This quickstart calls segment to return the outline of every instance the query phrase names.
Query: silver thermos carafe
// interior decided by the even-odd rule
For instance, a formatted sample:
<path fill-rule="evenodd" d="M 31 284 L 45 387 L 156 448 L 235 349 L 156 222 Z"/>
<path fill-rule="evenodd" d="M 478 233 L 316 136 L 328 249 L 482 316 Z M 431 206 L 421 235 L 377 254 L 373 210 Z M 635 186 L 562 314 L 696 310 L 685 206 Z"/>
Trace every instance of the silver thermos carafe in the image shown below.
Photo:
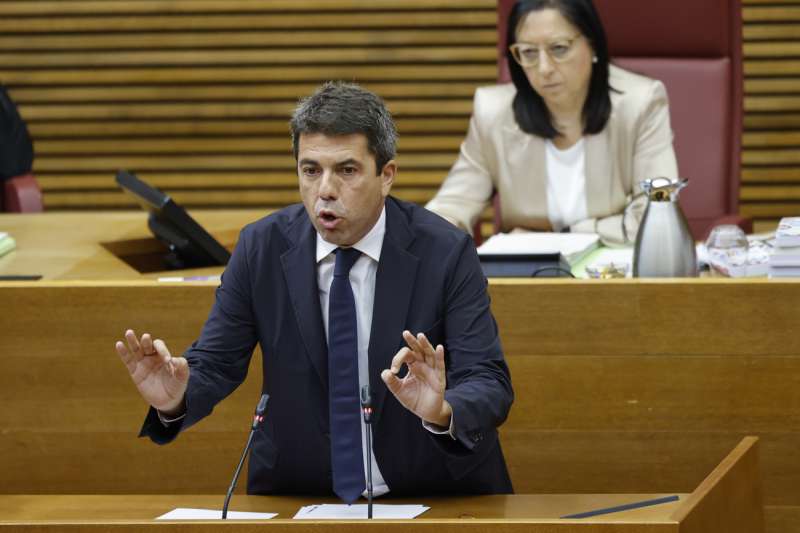
<path fill-rule="evenodd" d="M 678 203 L 678 194 L 688 183 L 687 179 L 672 180 L 668 178 L 661 177 L 641 181 L 642 189 L 649 199 L 636 236 L 633 263 L 633 277 L 697 277 L 697 269 L 695 245 L 689 229 L 687 221 Z"/>

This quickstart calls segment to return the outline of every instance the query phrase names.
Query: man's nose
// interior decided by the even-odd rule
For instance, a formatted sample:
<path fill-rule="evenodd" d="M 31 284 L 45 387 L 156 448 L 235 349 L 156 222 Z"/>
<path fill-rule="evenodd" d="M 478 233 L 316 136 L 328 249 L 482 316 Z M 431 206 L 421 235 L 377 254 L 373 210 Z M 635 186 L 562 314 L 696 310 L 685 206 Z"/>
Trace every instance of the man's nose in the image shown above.
<path fill-rule="evenodd" d="M 320 180 L 319 197 L 325 199 L 336 199 L 338 196 L 338 183 L 336 182 L 336 178 L 334 174 L 331 170 L 323 170 Z"/>

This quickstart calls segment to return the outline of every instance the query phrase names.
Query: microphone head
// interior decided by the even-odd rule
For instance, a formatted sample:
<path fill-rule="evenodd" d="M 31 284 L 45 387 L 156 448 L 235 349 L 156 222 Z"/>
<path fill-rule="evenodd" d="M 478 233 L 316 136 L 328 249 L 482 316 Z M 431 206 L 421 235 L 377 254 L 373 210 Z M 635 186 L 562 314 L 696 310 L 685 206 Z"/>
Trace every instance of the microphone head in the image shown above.
<path fill-rule="evenodd" d="M 361 404 L 362 408 L 366 408 L 371 407 L 371 394 L 369 385 L 364 385 L 361 389 Z"/>
<path fill-rule="evenodd" d="M 262 394 L 262 395 L 256 408 L 256 410 L 255 415 L 259 416 L 263 415 L 269 398 L 269 394 Z"/>

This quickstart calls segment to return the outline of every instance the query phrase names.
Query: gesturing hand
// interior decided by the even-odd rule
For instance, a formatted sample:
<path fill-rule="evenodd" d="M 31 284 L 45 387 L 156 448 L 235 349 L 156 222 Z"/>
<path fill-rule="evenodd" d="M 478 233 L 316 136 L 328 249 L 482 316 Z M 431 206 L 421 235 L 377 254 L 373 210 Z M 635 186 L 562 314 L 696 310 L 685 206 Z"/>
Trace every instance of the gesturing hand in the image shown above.
<path fill-rule="evenodd" d="M 127 368 L 135 385 L 146 402 L 167 415 L 179 413 L 182 408 L 184 395 L 187 387 L 189 375 L 188 361 L 182 357 L 172 357 L 165 343 L 159 339 L 153 341 L 149 333 L 144 333 L 139 341 L 133 330 L 128 329 L 125 334 L 125 342 L 117 341 L 115 347 L 118 354 Z"/>
<path fill-rule="evenodd" d="M 392 359 L 391 368 L 382 371 L 381 376 L 388 388 L 402 405 L 424 420 L 440 426 L 449 427 L 452 413 L 452 408 L 444 398 L 446 383 L 446 373 L 444 359 L 444 347 L 440 344 L 434 349 L 424 334 L 420 333 L 415 337 L 408 331 L 403 331 L 403 337 L 407 344 Z M 408 374 L 401 379 L 396 376 L 404 363 L 408 366 Z"/>

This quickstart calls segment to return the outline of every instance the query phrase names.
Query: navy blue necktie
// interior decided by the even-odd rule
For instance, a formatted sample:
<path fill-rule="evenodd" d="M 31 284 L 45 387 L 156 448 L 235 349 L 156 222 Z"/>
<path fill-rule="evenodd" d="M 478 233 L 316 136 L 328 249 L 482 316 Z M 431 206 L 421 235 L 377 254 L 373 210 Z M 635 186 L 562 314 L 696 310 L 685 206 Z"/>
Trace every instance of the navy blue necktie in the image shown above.
<path fill-rule="evenodd" d="M 329 380 L 329 403 L 332 471 L 334 492 L 348 505 L 358 499 L 365 489 L 365 479 L 362 447 L 358 376 L 358 351 L 355 301 L 348 273 L 362 252 L 352 248 L 339 248 L 336 253 L 336 260 L 329 300 L 328 370 Z"/>

